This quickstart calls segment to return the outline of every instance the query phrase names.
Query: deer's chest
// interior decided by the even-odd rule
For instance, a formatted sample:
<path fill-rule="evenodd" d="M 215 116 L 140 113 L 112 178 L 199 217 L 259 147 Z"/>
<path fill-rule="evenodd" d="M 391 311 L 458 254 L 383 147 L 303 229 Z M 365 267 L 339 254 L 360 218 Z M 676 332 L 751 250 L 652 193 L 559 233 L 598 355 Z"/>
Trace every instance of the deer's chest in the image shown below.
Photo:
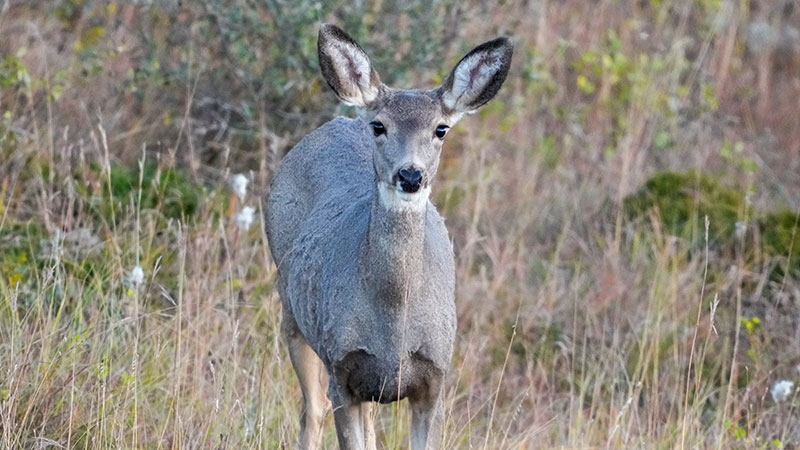
<path fill-rule="evenodd" d="M 455 330 L 455 312 L 453 303 L 427 305 L 421 301 L 405 310 L 399 309 L 370 308 L 363 311 L 355 311 L 347 320 L 337 324 L 331 331 L 330 339 L 336 343 L 329 348 L 337 350 L 328 355 L 327 366 L 336 373 L 336 378 L 352 395 L 364 401 L 390 402 L 407 397 L 421 395 L 440 379 L 449 366 L 452 353 Z"/>
<path fill-rule="evenodd" d="M 405 354 L 402 359 L 394 355 L 376 355 L 363 350 L 357 350 L 349 353 L 333 367 L 336 373 L 333 378 L 355 398 L 364 401 L 376 401 L 382 403 L 388 403 L 408 397 L 414 398 L 425 395 L 431 389 L 436 388 L 444 373 L 444 369 L 439 367 L 425 355 L 419 351 Z"/>

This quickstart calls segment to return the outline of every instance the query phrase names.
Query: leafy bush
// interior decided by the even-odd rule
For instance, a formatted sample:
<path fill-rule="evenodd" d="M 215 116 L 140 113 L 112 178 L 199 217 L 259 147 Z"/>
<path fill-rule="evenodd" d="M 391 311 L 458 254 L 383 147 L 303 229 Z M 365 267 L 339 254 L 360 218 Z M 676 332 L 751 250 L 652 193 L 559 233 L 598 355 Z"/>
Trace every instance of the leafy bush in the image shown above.
<path fill-rule="evenodd" d="M 745 220 L 747 211 L 744 193 L 724 186 L 709 175 L 690 171 L 685 173 L 671 172 L 660 172 L 651 177 L 639 191 L 627 197 L 624 202 L 625 211 L 629 217 L 645 217 L 652 212 L 656 214 L 670 233 L 696 243 L 702 242 L 705 234 L 705 216 L 709 218 L 709 242 L 727 243 L 733 238 L 737 222 Z"/>
<path fill-rule="evenodd" d="M 765 254 L 779 259 L 778 273 L 782 275 L 788 270 L 789 274 L 793 272 L 800 278 L 800 222 L 798 222 L 800 211 L 785 210 L 770 213 L 759 219 L 758 224 L 762 248 Z"/>
<path fill-rule="evenodd" d="M 116 215 L 135 205 L 141 195 L 140 209 L 157 211 L 166 218 L 189 220 L 197 210 L 204 192 L 203 187 L 191 181 L 178 170 L 171 168 L 163 168 L 155 164 L 145 164 L 141 173 L 138 167 L 127 167 L 117 164 L 112 164 L 110 174 L 106 175 L 98 164 L 90 164 L 89 170 L 73 175 L 77 190 L 91 211 L 109 223 L 116 219 Z M 141 176 L 141 192 L 139 192 L 140 184 Z"/>
<path fill-rule="evenodd" d="M 799 212 L 786 209 L 781 211 L 762 213 L 750 210 L 744 192 L 725 186 L 710 175 L 690 171 L 685 173 L 671 172 L 661 172 L 652 176 L 640 190 L 624 199 L 624 208 L 629 218 L 645 219 L 653 212 L 670 234 L 687 239 L 693 245 L 701 245 L 704 241 L 706 215 L 709 221 L 709 243 L 733 256 L 737 236 L 746 242 L 745 254 L 749 260 L 761 256 L 775 259 L 780 263 L 775 274 L 782 276 L 788 268 L 800 275 L 798 219 Z M 752 229 L 748 230 L 748 222 L 752 222 Z M 755 216 L 754 220 L 748 221 L 749 216 Z"/>

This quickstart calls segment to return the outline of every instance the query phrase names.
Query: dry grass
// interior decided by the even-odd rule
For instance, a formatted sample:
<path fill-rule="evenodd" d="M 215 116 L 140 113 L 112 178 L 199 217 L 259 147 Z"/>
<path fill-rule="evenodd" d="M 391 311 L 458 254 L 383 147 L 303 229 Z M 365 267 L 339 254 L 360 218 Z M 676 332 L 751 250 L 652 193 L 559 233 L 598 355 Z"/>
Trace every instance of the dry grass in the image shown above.
<path fill-rule="evenodd" d="M 459 331 L 446 396 L 445 448 L 796 448 L 800 443 L 797 394 L 777 404 L 768 393 L 775 381 L 800 379 L 800 282 L 794 272 L 776 276 L 775 267 L 786 261 L 746 251 L 744 240 L 727 251 L 696 229 L 697 240 L 672 234 L 655 213 L 635 220 L 625 215 L 622 201 L 656 171 L 694 169 L 748 192 L 749 203 L 737 215 L 747 225 L 758 212 L 780 207 L 800 209 L 800 137 L 796 111 L 800 98 L 800 48 L 775 44 L 754 54 L 750 26 L 762 18 L 772 28 L 800 27 L 799 5 L 771 13 L 768 2 L 700 1 L 490 2 L 388 3 L 361 9 L 348 4 L 252 5 L 246 1 L 143 5 L 61 0 L 51 3 L 0 2 L 0 287 L 0 448 L 281 448 L 290 446 L 298 431 L 300 392 L 279 334 L 280 304 L 272 288 L 275 272 L 258 219 L 248 231 L 237 226 L 235 216 L 244 204 L 257 207 L 279 158 L 298 138 L 334 115 L 334 102 L 316 73 L 313 42 L 319 20 L 333 20 L 356 33 L 386 79 L 404 86 L 432 86 L 471 46 L 503 32 L 515 36 L 515 65 L 498 99 L 449 134 L 434 199 L 447 221 L 456 252 Z M 376 424 L 384 448 L 406 448 L 409 413 L 404 403 L 381 408 Z M 226 185 L 237 171 L 255 180 L 242 203 Z M 325 448 L 336 448 L 331 417 L 324 438 Z M 145 270 L 144 283 L 130 279 L 137 263 Z M 798 241 L 787 258 L 800 253 Z"/>

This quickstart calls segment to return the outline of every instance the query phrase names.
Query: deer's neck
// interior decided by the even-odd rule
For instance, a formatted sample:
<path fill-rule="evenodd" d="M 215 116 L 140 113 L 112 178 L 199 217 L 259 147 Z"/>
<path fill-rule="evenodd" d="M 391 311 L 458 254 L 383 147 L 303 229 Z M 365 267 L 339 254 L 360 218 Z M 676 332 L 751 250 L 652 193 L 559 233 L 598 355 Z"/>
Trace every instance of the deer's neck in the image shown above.
<path fill-rule="evenodd" d="M 423 255 L 426 207 L 412 208 L 387 208 L 377 192 L 372 202 L 369 229 L 363 268 L 368 287 L 376 296 L 390 303 L 402 303 L 406 295 L 417 291 L 421 282 Z"/>

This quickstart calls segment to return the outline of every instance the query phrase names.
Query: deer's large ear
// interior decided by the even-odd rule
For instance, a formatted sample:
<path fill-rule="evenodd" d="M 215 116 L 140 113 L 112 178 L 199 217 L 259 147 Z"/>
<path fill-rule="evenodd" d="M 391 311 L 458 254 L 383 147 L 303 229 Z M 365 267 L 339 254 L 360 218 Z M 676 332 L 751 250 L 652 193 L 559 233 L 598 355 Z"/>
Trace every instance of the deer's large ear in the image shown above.
<path fill-rule="evenodd" d="M 498 91 L 506 78 L 510 65 L 514 46 L 509 38 L 501 37 L 480 45 L 468 53 L 453 69 L 441 87 L 442 102 L 445 108 L 455 113 L 468 113 L 474 111 L 492 99 Z"/>
<path fill-rule="evenodd" d="M 318 41 L 318 55 L 321 71 L 326 81 L 344 103 L 360 107 L 368 107 L 374 104 L 380 94 L 382 87 L 379 76 L 372 66 L 368 57 L 358 43 L 342 30 L 333 24 L 324 24 L 320 27 Z"/>

